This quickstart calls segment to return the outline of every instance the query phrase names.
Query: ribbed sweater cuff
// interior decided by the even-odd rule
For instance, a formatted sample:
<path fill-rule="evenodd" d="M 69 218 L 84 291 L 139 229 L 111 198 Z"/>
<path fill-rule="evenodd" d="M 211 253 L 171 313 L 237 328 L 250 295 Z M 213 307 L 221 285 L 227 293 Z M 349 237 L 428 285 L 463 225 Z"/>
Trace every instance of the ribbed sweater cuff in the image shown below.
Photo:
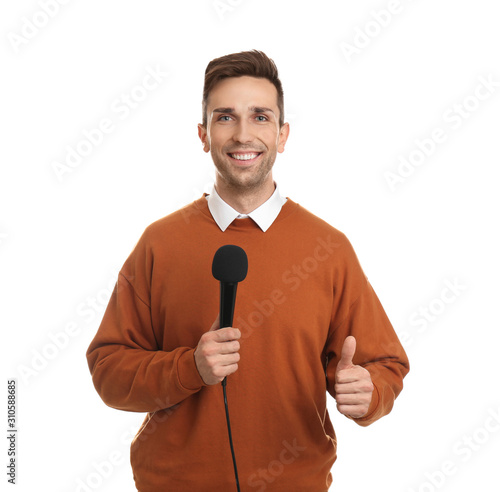
<path fill-rule="evenodd" d="M 194 357 L 194 353 L 195 349 L 191 349 L 180 355 L 177 364 L 177 373 L 179 382 L 182 388 L 192 392 L 198 391 L 201 387 L 206 386 L 197 369 Z"/>

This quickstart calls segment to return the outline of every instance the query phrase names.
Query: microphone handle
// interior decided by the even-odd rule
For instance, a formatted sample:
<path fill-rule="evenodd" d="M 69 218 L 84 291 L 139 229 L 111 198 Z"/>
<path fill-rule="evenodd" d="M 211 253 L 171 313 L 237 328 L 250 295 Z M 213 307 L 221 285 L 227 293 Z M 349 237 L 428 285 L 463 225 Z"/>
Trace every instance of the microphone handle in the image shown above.
<path fill-rule="evenodd" d="M 220 328 L 232 327 L 237 287 L 237 282 L 232 283 L 226 282 L 220 282 Z M 223 390 L 224 403 L 229 440 L 235 476 L 237 491 L 240 492 L 240 488 L 236 461 L 233 443 L 230 423 L 226 389 L 227 377 L 225 377 L 221 383 Z"/>
<path fill-rule="evenodd" d="M 220 282 L 220 328 L 228 327 L 232 327 L 233 320 L 236 296 L 237 286 L 237 282 L 232 283 L 224 282 Z"/>

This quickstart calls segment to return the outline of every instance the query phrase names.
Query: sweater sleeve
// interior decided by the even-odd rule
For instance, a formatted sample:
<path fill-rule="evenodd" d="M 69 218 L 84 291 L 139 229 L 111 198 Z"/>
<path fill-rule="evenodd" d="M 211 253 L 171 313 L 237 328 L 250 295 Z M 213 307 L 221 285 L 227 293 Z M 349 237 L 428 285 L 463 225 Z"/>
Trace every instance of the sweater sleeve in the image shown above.
<path fill-rule="evenodd" d="M 356 352 L 353 360 L 354 364 L 362 366 L 370 372 L 374 388 L 369 409 L 365 416 L 351 419 L 362 426 L 367 426 L 391 412 L 395 400 L 403 388 L 403 379 L 409 371 L 409 360 L 374 290 L 364 275 L 353 251 L 351 251 L 352 260 L 344 273 L 344 279 L 339 303 L 332 316 L 329 338 L 326 346 L 327 364 L 327 387 L 330 394 L 335 397 L 335 375 L 343 344 L 347 336 L 351 335 L 356 338 Z"/>
<path fill-rule="evenodd" d="M 161 350 L 152 324 L 151 310 L 147 287 L 151 280 L 147 272 L 152 270 L 152 255 L 144 245 L 145 240 L 141 239 L 122 269 L 99 328 L 87 351 L 87 360 L 95 388 L 102 399 L 107 405 L 116 409 L 139 412 L 152 412 L 171 407 L 198 391 L 205 385 L 197 369 L 194 358 L 194 347 L 178 347 L 171 351 Z"/>

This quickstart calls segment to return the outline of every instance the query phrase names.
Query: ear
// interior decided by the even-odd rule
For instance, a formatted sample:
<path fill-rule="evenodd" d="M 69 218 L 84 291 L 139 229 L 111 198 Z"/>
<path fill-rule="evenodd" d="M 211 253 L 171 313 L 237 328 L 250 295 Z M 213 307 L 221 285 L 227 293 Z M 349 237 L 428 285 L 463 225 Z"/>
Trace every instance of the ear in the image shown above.
<path fill-rule="evenodd" d="M 278 152 L 281 153 L 284 151 L 285 144 L 288 138 L 290 129 L 289 124 L 290 123 L 284 123 L 282 127 L 280 128 L 279 133 L 278 147 L 277 148 Z"/>
<path fill-rule="evenodd" d="M 210 147 L 208 139 L 208 134 L 206 129 L 202 124 L 198 124 L 198 135 L 200 139 L 203 144 L 203 150 L 208 153 L 210 151 Z"/>

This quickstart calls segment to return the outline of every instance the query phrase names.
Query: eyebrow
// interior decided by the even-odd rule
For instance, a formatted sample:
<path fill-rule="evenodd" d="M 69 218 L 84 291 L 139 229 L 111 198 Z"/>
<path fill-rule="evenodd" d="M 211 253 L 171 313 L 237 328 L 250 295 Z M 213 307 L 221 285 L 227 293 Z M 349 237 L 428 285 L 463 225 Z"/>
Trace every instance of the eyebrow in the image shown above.
<path fill-rule="evenodd" d="M 270 112 L 274 114 L 274 112 L 272 109 L 265 107 L 255 106 L 254 106 L 247 108 L 251 111 L 255 113 L 261 113 Z M 222 108 L 217 108 L 213 110 L 213 113 L 233 113 L 235 112 L 234 108 L 228 107 L 220 107 Z"/>

